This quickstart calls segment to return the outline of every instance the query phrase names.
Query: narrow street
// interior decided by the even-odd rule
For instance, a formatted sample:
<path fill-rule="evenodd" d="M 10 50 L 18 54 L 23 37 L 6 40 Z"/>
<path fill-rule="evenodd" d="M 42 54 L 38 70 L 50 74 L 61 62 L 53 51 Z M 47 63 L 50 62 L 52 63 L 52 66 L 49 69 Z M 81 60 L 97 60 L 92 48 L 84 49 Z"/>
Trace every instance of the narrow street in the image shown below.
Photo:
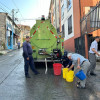
<path fill-rule="evenodd" d="M 45 66 L 38 66 L 37 69 L 40 73 L 39 75 L 35 75 L 30 71 L 31 78 L 30 79 L 26 79 L 24 76 L 24 66 L 23 68 L 24 63 L 22 55 L 22 49 L 18 50 L 16 50 L 0 57 L 0 100 L 100 100 L 100 70 L 99 65 L 100 65 L 99 61 L 96 70 L 96 71 L 98 75 L 97 77 L 89 77 L 88 80 L 87 85 L 87 89 L 77 89 L 76 86 L 75 80 L 74 78 L 74 82 L 70 83 L 66 82 L 62 77 L 63 76 L 54 76 L 52 67 L 49 67 L 48 70 L 48 74 L 45 75 Z"/>

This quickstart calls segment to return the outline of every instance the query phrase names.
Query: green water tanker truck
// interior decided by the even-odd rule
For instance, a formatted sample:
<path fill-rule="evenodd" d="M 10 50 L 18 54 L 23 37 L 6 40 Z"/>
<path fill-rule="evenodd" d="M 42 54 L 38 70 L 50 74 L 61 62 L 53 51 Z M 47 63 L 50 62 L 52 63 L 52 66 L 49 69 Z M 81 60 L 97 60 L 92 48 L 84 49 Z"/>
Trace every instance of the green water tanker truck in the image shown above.
<path fill-rule="evenodd" d="M 54 61 L 59 60 L 62 54 L 63 54 L 64 48 L 63 41 L 64 41 L 62 37 L 60 36 L 62 35 L 58 35 L 56 30 L 52 24 L 51 24 L 49 19 L 45 20 L 45 18 L 41 18 L 41 20 L 36 20 L 36 23 L 32 28 L 30 32 L 30 42 L 32 46 L 33 52 L 33 57 L 35 62 L 45 62 L 45 57 L 47 60 L 47 62 L 51 62 Z"/>

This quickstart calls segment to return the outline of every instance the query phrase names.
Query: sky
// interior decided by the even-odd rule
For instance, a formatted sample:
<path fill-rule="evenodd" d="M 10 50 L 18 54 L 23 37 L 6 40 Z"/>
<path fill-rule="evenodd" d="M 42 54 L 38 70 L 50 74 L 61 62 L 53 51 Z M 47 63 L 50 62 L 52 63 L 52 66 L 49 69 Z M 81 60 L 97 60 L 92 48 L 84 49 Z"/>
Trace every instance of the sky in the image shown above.
<path fill-rule="evenodd" d="M 50 5 L 50 1 L 52 0 L 0 0 L 0 12 L 4 12 L 6 9 L 6 12 L 10 13 L 10 15 L 12 14 L 11 11 L 12 9 L 16 9 L 15 10 L 15 17 L 19 19 L 19 21 L 17 22 L 16 20 L 16 24 L 17 23 L 25 25 L 28 25 L 32 27 L 35 23 L 36 21 L 34 20 L 41 17 L 41 15 L 45 15 L 45 17 L 48 17 L 49 9 Z M 25 20 L 27 19 L 35 19 L 33 20 Z M 17 13 L 16 13 L 17 11 L 19 12 Z M 19 11 L 17 10 L 19 9 Z M 2 9 L 4 10 L 1 10 Z"/>

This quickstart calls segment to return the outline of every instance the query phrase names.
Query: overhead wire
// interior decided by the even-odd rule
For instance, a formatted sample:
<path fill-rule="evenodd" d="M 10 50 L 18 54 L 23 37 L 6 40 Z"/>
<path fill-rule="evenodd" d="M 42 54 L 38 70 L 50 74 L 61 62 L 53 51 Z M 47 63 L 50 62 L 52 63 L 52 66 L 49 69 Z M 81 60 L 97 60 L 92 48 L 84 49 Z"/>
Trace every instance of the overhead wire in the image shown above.
<path fill-rule="evenodd" d="M 6 13 L 8 13 L 8 15 L 12 16 L 9 12 L 0 5 L 1 6 L 0 9 Z"/>
<path fill-rule="evenodd" d="M 12 10 L 0 1 L 0 9 L 5 12 L 9 14 L 11 17 L 12 15 L 8 12 L 10 11 L 11 11 Z M 5 6 L 6 8 L 7 9 L 4 8 Z M 9 11 L 8 11 L 8 10 L 9 10 Z"/>
<path fill-rule="evenodd" d="M 11 9 L 9 8 L 4 4 L 0 1 L 1 4 L 11 11 Z"/>
<path fill-rule="evenodd" d="M 19 19 L 22 20 L 41 20 L 41 17 L 37 17 L 39 18 L 35 18 L 25 19 Z M 44 18 L 47 19 L 49 18 Z"/>
<path fill-rule="evenodd" d="M 19 12 L 21 16 L 23 20 L 24 19 L 21 12 L 18 7 L 14 1 L 15 0 L 12 0 L 12 1 L 15 6 L 19 11 Z"/>

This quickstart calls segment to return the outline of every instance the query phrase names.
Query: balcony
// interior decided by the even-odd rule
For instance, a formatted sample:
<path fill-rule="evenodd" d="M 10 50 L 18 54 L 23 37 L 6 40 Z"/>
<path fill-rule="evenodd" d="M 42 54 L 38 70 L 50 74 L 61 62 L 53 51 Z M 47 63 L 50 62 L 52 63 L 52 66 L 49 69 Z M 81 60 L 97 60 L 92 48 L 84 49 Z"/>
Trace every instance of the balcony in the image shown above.
<path fill-rule="evenodd" d="M 98 5 L 97 5 L 94 7 L 92 7 L 88 14 L 83 17 L 80 22 L 81 28 L 81 34 L 84 35 L 82 34 L 87 34 L 92 32 L 98 29 L 100 29 L 100 3 L 99 1 Z"/>

